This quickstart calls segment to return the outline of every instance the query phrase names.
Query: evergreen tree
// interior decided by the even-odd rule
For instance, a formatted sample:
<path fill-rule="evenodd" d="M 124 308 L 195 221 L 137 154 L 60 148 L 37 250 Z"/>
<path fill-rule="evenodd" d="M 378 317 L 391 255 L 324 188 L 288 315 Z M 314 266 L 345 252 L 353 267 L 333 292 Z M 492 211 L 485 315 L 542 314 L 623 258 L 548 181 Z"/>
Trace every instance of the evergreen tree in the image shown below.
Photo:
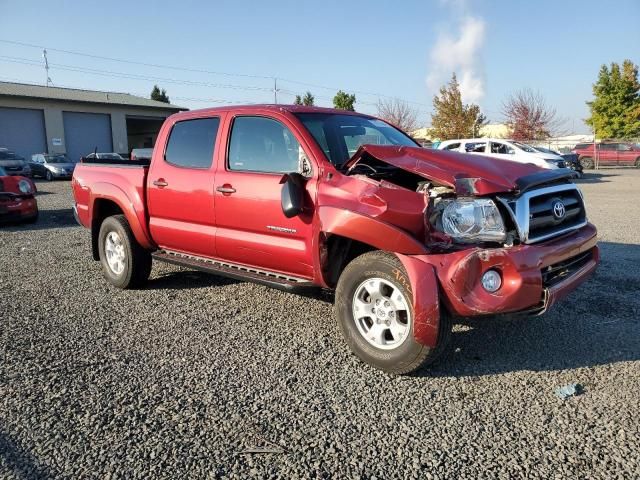
<path fill-rule="evenodd" d="M 333 99 L 334 108 L 351 111 L 355 111 L 354 105 L 356 101 L 356 97 L 355 94 L 348 94 L 340 89 L 336 94 Z"/>
<path fill-rule="evenodd" d="M 593 85 L 593 91 L 594 99 L 586 104 L 590 107 L 591 116 L 584 121 L 593 128 L 599 138 L 630 138 L 640 135 L 640 83 L 638 79 L 638 66 L 629 60 L 624 60 L 621 69 L 619 64 L 613 62 L 609 67 L 602 65 L 600 69 L 597 81 Z"/>
<path fill-rule="evenodd" d="M 460 86 L 454 73 L 449 83 L 441 87 L 438 95 L 434 96 L 433 100 L 434 112 L 432 115 L 432 133 L 434 137 L 442 140 L 473 137 L 484 123 L 486 123 L 486 117 L 482 114 L 478 105 L 472 104 L 463 104 L 460 90 Z"/>
<path fill-rule="evenodd" d="M 169 97 L 168 97 L 165 89 L 161 89 L 156 85 L 154 85 L 153 89 L 150 96 L 151 99 L 154 100 L 166 103 L 170 103 Z"/>

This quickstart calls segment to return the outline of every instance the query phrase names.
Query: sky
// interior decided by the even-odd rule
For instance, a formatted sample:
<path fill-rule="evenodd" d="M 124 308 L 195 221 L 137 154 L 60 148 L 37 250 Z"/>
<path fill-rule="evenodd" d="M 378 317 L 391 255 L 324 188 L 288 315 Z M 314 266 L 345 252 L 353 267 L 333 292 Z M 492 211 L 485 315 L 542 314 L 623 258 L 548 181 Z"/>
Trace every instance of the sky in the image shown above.
<path fill-rule="evenodd" d="M 366 0 L 287 1 L 283 0 L 188 1 L 164 2 L 111 0 L 57 1 L 0 0 L 0 80 L 45 84 L 46 78 L 41 48 L 46 47 L 50 78 L 54 86 L 124 92 L 147 96 L 155 83 L 166 89 L 172 103 L 192 109 L 235 103 L 273 103 L 276 82 L 278 103 L 292 103 L 295 95 L 311 90 L 317 105 L 330 106 L 338 88 L 356 94 L 356 110 L 375 114 L 378 99 L 398 97 L 417 109 L 421 125 L 429 126 L 433 96 L 455 71 L 461 83 L 464 101 L 478 103 L 493 124 L 502 121 L 501 106 L 507 95 L 524 87 L 540 92 L 563 120 L 566 133 L 587 133 L 583 120 L 588 114 L 587 102 L 601 64 L 628 59 L 640 64 L 640 0 L 584 1 L 410 0 L 402 1 Z"/>

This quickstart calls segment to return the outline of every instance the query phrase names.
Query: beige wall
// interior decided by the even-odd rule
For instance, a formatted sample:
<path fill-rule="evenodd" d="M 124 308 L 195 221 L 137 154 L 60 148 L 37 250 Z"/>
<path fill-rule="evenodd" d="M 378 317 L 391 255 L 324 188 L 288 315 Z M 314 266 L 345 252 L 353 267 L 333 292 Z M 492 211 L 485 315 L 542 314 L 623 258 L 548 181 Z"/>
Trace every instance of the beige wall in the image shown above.
<path fill-rule="evenodd" d="M 126 124 L 126 115 L 157 117 L 166 117 L 176 112 L 171 110 L 103 104 L 63 101 L 18 97 L 0 96 L 0 107 L 22 108 L 43 110 L 44 114 L 45 129 L 48 151 L 50 153 L 66 153 L 63 117 L 62 113 L 65 111 L 109 114 L 111 119 L 112 141 L 114 151 L 124 153 L 129 152 Z M 58 138 L 62 140 L 62 146 L 53 146 L 52 138 Z"/>

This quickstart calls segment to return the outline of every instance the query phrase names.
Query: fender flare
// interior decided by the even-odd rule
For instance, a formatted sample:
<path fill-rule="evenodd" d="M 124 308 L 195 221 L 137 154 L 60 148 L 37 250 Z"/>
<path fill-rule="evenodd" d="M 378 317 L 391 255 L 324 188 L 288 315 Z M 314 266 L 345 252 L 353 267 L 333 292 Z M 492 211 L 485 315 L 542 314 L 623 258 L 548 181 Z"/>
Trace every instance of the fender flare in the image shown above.
<path fill-rule="evenodd" d="M 414 257 L 401 254 L 396 254 L 406 271 L 411 288 L 413 299 L 414 320 L 413 329 L 414 339 L 419 343 L 432 348 L 437 347 L 439 332 L 440 318 L 439 286 L 434 266 Z M 403 276 L 402 271 L 393 273 L 399 277 Z M 402 282 L 406 280 L 397 278 Z"/>
<path fill-rule="evenodd" d="M 339 208 L 321 205 L 318 209 L 318 217 L 320 221 L 320 231 L 330 234 L 335 234 L 370 245 L 380 250 L 411 255 L 427 254 L 428 252 L 424 245 L 402 230 L 392 225 L 359 213 Z"/>
<path fill-rule="evenodd" d="M 91 189 L 91 195 L 89 201 L 89 217 L 93 224 L 94 214 L 94 207 L 97 200 L 108 200 L 114 202 L 122 211 L 125 216 L 138 243 L 144 248 L 154 248 L 154 244 L 149 235 L 146 226 L 146 220 L 144 210 L 144 202 L 137 193 L 134 194 L 136 198 L 132 199 L 126 192 L 119 187 L 113 184 L 104 182 L 96 182 Z"/>

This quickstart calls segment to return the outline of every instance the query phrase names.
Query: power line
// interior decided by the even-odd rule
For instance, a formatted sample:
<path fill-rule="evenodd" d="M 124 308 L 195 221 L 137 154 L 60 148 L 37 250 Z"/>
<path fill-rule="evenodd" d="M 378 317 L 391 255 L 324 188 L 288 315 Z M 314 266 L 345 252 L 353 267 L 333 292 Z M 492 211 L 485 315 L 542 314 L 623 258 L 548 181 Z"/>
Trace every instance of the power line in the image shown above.
<path fill-rule="evenodd" d="M 340 88 L 332 87 L 290 79 L 272 75 L 259 75 L 216 71 L 183 67 L 177 67 L 172 65 L 149 63 L 118 58 L 98 55 L 69 50 L 46 47 L 50 51 L 90 58 L 150 67 L 168 69 L 179 71 L 236 77 L 254 78 L 271 80 L 276 79 L 288 83 L 334 91 L 340 90 Z M 397 98 L 408 103 L 429 107 L 429 105 L 421 102 L 403 99 L 397 96 L 360 90 L 348 89 L 343 89 L 357 94 L 373 96 L 383 98 L 393 99 Z M 9 40 L 0 39 L 0 42 L 25 47 L 43 49 L 45 46 Z"/>

